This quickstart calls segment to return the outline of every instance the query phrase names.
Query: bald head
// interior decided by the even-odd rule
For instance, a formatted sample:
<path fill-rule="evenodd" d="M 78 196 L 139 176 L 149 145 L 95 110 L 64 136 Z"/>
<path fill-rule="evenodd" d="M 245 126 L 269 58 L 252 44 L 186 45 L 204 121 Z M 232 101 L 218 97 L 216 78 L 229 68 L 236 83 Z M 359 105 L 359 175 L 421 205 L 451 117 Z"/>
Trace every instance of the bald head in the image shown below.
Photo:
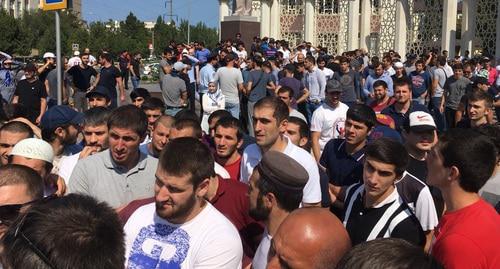
<path fill-rule="evenodd" d="M 334 268 L 343 255 L 351 248 L 351 243 L 348 235 L 340 220 L 327 210 L 319 208 L 302 208 L 294 211 L 283 221 L 274 237 L 269 256 L 268 268 L 283 268 L 283 266 L 290 268 Z M 293 235 L 293 239 L 289 236 Z"/>

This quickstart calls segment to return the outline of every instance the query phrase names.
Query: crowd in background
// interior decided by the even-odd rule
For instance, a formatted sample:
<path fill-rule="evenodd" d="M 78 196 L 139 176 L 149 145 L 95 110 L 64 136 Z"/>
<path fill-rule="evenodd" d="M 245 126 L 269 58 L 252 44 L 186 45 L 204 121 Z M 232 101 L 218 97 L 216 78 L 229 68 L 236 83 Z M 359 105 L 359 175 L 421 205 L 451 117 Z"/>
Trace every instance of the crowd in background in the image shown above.
<path fill-rule="evenodd" d="M 0 93 L 2 97 L 0 139 L 0 268 L 86 268 L 465 268 L 499 268 L 500 213 L 500 64 L 485 55 L 448 57 L 447 52 L 431 49 L 421 55 L 399 55 L 394 51 L 371 57 L 363 48 L 332 56 L 327 49 L 304 41 L 292 49 L 287 41 L 255 37 L 252 44 L 244 44 L 239 33 L 233 40 L 223 40 L 214 48 L 206 48 L 202 41 L 184 45 L 171 41 L 161 54 L 158 82 L 147 85 L 141 80 L 142 54 L 125 51 L 113 56 L 105 48 L 95 56 L 87 49 L 62 60 L 62 91 L 58 93 L 55 55 L 49 51 L 43 55 L 43 64 L 29 63 L 17 69 L 13 60 L 5 59 L 0 70 Z"/>

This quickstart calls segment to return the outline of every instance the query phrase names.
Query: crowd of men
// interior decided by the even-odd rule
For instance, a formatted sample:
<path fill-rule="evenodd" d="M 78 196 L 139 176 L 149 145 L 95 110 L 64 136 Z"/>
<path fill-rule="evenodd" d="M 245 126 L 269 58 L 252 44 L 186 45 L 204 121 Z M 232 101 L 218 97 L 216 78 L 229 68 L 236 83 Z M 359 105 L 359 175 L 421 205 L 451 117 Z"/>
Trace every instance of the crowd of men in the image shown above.
<path fill-rule="evenodd" d="M 394 51 L 369 58 L 366 51 L 358 50 L 333 56 L 324 48 L 305 43 L 290 49 L 287 42 L 256 37 L 247 53 L 239 33 L 234 40 L 226 40 L 210 50 L 201 42 L 186 44 L 169 43 L 160 60 L 160 98 L 140 86 L 141 55 L 123 51 L 117 59 L 104 49 L 96 59 L 88 50 L 69 59 L 63 75 L 65 86 L 61 97 L 67 104 L 57 105 L 55 55 L 46 52 L 43 65 L 28 63 L 19 74 L 11 66 L 12 60 L 4 60 L 0 72 L 0 92 L 3 99 L 0 113 L 0 268 L 283 268 L 500 268 L 500 149 L 500 65 L 494 68 L 494 60 L 482 56 L 447 58 L 447 52 L 431 51 L 422 55 L 405 55 L 405 61 Z M 129 76 L 133 89 L 127 89 Z"/>

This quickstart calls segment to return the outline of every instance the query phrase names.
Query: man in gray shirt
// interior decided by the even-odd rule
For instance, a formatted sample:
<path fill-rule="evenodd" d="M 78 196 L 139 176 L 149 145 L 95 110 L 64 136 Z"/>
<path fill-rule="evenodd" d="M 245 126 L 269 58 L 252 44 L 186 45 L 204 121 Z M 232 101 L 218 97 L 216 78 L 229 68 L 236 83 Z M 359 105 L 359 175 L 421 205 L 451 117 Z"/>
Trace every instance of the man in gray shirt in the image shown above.
<path fill-rule="evenodd" d="M 162 96 L 166 107 L 165 114 L 172 116 L 175 116 L 175 114 L 184 108 L 187 101 L 187 93 L 185 81 L 173 74 L 173 68 L 179 71 L 186 67 L 182 62 L 176 62 L 173 67 L 168 65 L 163 69 L 167 72 L 163 78 L 161 88 L 162 86 Z"/>
<path fill-rule="evenodd" d="M 220 89 L 225 97 L 225 109 L 229 111 L 234 118 L 239 118 L 240 108 L 239 95 L 239 91 L 243 91 L 243 77 L 241 71 L 237 68 L 234 67 L 235 62 L 234 61 L 235 59 L 233 54 L 229 54 L 224 58 L 227 65 L 224 67 L 219 68 L 215 74 L 214 80 L 218 83 Z"/>
<path fill-rule="evenodd" d="M 139 151 L 139 144 L 144 140 L 147 129 L 147 117 L 143 111 L 132 105 L 127 105 L 118 108 L 113 111 L 108 121 L 109 137 L 109 149 L 80 160 L 78 162 L 74 169 L 69 182 L 69 192 L 85 194 L 105 202 L 116 209 L 126 205 L 134 200 L 151 197 L 154 193 L 155 174 L 158 160 Z"/>
<path fill-rule="evenodd" d="M 445 109 L 445 113 L 446 123 L 448 128 L 454 128 L 456 120 L 455 119 L 455 115 L 458 109 L 458 107 L 462 98 L 466 93 L 466 90 L 469 86 L 471 82 L 470 80 L 463 76 L 463 65 L 460 63 L 458 63 L 453 66 L 454 75 L 446 80 L 444 87 Z"/>

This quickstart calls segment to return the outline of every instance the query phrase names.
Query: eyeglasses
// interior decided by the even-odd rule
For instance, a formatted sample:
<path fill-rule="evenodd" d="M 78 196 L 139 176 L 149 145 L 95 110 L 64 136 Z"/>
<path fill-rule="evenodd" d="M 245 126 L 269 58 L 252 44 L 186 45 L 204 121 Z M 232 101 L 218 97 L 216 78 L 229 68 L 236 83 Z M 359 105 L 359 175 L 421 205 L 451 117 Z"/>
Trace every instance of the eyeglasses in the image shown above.
<path fill-rule="evenodd" d="M 16 219 L 19 215 L 21 208 L 26 204 L 12 204 L 10 205 L 6 205 L 0 206 L 0 225 L 10 226 Z"/>
<path fill-rule="evenodd" d="M 35 254 L 52 269 L 56 269 L 56 268 L 43 251 L 31 240 L 22 232 L 23 228 L 26 218 L 29 214 L 29 211 L 24 214 L 22 218 L 17 225 L 15 229 L 14 236 L 15 239 L 20 238 L 24 241 Z M 53 199 L 58 197 L 54 194 L 44 198 L 36 200 L 29 202 L 30 204 L 38 202 L 45 202 Z M 23 206 L 25 205 L 27 204 L 23 204 Z"/>

